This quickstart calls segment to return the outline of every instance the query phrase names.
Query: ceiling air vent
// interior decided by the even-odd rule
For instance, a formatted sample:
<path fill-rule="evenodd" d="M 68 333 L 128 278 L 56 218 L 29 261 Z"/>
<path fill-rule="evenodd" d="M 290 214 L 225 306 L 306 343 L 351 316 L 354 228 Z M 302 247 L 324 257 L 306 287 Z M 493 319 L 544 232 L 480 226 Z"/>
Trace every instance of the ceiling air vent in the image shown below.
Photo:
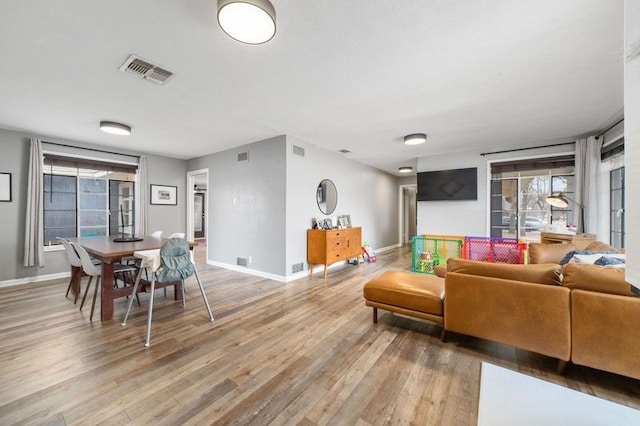
<path fill-rule="evenodd" d="M 131 54 L 119 69 L 122 72 L 139 77 L 159 85 L 163 84 L 174 75 L 173 73 L 159 66 Z"/>

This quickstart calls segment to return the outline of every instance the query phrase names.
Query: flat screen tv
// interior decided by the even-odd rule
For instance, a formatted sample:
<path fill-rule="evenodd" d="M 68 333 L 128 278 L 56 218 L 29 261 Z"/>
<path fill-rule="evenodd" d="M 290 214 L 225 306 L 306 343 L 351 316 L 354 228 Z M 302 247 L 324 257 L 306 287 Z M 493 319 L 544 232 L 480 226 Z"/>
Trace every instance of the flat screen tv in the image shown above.
<path fill-rule="evenodd" d="M 417 175 L 417 201 L 424 201 L 461 200 L 477 200 L 477 168 L 458 169 L 437 171 L 419 172 Z"/>

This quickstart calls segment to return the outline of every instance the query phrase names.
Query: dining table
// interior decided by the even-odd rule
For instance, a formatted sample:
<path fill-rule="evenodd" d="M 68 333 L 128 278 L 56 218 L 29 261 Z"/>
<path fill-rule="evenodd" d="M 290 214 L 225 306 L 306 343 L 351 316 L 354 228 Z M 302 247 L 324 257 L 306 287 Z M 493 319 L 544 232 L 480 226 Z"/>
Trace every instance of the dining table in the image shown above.
<path fill-rule="evenodd" d="M 69 238 L 69 240 L 80 245 L 93 257 L 101 261 L 102 269 L 100 311 L 101 321 L 111 321 L 113 317 L 115 299 L 132 295 L 133 286 L 118 287 L 114 285 L 114 265 L 126 257 L 132 256 L 137 251 L 159 249 L 168 239 L 144 235 L 140 241 L 130 241 L 122 242 L 114 241 L 118 236 L 104 236 Z M 175 287 L 174 296 L 175 300 L 182 300 L 181 281 L 172 283 L 158 284 L 156 288 L 172 285 Z M 189 245 L 192 250 L 195 244 L 189 241 Z"/>

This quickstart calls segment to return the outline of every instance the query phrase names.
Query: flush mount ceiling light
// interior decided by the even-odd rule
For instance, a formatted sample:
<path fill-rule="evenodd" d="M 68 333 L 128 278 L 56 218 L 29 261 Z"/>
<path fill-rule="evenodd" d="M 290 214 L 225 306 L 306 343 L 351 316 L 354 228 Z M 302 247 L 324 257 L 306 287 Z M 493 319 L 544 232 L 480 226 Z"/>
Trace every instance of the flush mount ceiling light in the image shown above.
<path fill-rule="evenodd" d="M 275 9 L 269 0 L 218 0 L 218 10 L 217 17 L 219 25 L 226 34 L 238 41 L 249 44 L 262 44 L 272 39 L 276 31 L 276 16 Z"/>
<path fill-rule="evenodd" d="M 118 135 L 131 135 L 131 127 L 127 125 L 120 123 L 109 121 L 100 121 L 100 129 L 107 133 Z"/>
<path fill-rule="evenodd" d="M 412 172 L 413 168 L 410 166 L 401 166 L 403 167 L 399 167 L 398 171 L 401 173 L 407 173 Z"/>
<path fill-rule="evenodd" d="M 427 141 L 427 135 L 423 133 L 416 133 L 414 134 L 410 134 L 405 136 L 404 139 L 404 143 L 407 145 L 416 145 L 424 143 Z"/>

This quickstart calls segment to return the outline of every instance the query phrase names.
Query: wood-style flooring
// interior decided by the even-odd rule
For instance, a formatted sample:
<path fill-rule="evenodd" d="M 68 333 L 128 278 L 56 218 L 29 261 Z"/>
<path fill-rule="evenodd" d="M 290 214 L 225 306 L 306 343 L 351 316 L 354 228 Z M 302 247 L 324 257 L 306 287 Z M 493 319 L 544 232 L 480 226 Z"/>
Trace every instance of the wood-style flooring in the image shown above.
<path fill-rule="evenodd" d="M 199 268 L 216 321 L 209 322 L 195 280 L 188 280 L 186 309 L 173 300 L 173 289 L 165 300 L 162 290 L 156 292 L 151 348 L 144 347 L 148 294 L 141 294 L 142 307 L 135 306 L 126 328 L 119 324 L 126 309 L 126 299 L 116 300 L 114 322 L 88 321 L 88 308 L 81 313 L 71 299 L 65 299 L 66 279 L 0 289 L 0 425 L 21 424 L 155 424 L 238 424 L 365 425 L 369 424 L 468 425 L 476 424 L 481 361 L 486 361 L 612 401 L 640 409 L 640 381 L 570 364 L 563 375 L 555 373 L 555 359 L 451 332 L 446 343 L 439 341 L 441 326 L 380 311 L 379 324 L 373 325 L 371 309 L 364 306 L 362 284 L 388 268 L 410 269 L 409 247 L 378 254 L 378 262 L 331 269 L 325 281 L 320 267 L 316 275 L 286 284 L 201 264 Z"/>

